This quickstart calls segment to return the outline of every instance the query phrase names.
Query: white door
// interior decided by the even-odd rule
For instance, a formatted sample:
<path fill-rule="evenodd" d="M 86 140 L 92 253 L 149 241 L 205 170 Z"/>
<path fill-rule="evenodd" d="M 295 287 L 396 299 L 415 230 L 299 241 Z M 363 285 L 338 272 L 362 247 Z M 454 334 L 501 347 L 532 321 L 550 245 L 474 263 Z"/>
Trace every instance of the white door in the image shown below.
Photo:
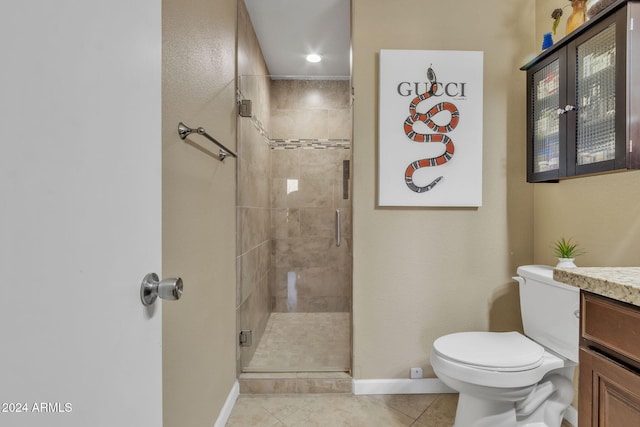
<path fill-rule="evenodd" d="M 162 426 L 161 331 L 161 308 L 158 302 L 150 311 L 142 306 L 139 295 L 139 284 L 147 272 L 161 273 L 161 0 L 31 0 L 2 2 L 0 12 L 0 426 L 128 427 Z"/>

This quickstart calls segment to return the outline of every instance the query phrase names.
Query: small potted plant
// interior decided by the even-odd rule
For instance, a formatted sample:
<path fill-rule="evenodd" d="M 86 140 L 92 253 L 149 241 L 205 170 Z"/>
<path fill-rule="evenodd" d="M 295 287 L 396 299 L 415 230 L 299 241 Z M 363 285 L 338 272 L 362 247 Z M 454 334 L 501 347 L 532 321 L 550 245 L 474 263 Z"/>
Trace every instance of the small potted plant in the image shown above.
<path fill-rule="evenodd" d="M 553 246 L 554 254 L 558 259 L 559 263 L 555 267 L 564 268 L 569 268 L 576 267 L 574 261 L 575 257 L 585 253 L 582 249 L 580 249 L 578 244 L 573 242 L 571 239 L 560 238 Z"/>

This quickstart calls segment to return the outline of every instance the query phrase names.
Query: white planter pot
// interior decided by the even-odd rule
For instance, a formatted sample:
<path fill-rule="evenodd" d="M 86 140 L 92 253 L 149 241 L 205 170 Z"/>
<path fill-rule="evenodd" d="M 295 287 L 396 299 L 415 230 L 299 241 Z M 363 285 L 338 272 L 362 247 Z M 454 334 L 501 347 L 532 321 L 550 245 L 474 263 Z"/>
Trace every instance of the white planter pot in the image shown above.
<path fill-rule="evenodd" d="M 573 268 L 577 267 L 574 262 L 574 258 L 558 258 L 558 263 L 555 268 Z"/>

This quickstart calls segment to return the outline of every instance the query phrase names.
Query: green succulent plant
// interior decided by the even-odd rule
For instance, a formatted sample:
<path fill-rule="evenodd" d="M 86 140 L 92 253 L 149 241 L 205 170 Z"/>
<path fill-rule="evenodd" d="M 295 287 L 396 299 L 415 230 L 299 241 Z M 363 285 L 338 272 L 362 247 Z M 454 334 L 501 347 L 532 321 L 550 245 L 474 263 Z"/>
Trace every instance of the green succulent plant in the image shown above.
<path fill-rule="evenodd" d="M 562 238 L 557 241 L 553 244 L 554 255 L 558 258 L 574 258 L 585 253 L 579 246 L 578 244 L 569 239 Z"/>

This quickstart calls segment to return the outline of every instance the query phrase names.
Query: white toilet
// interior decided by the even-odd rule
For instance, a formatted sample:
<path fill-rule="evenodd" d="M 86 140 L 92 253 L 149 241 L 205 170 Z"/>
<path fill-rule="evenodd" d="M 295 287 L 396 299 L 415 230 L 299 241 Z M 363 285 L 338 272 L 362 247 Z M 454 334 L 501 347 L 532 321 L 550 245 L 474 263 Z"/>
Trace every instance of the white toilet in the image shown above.
<path fill-rule="evenodd" d="M 554 281 L 552 277 L 553 268 L 548 266 L 531 265 L 518 267 L 516 279 L 519 283 L 521 312 L 525 336 L 517 332 L 467 332 L 455 333 L 438 338 L 433 345 L 430 360 L 435 373 L 447 385 L 460 393 L 454 427 L 560 427 L 566 409 L 573 400 L 573 374 L 578 361 L 579 321 L 579 289 Z"/>

